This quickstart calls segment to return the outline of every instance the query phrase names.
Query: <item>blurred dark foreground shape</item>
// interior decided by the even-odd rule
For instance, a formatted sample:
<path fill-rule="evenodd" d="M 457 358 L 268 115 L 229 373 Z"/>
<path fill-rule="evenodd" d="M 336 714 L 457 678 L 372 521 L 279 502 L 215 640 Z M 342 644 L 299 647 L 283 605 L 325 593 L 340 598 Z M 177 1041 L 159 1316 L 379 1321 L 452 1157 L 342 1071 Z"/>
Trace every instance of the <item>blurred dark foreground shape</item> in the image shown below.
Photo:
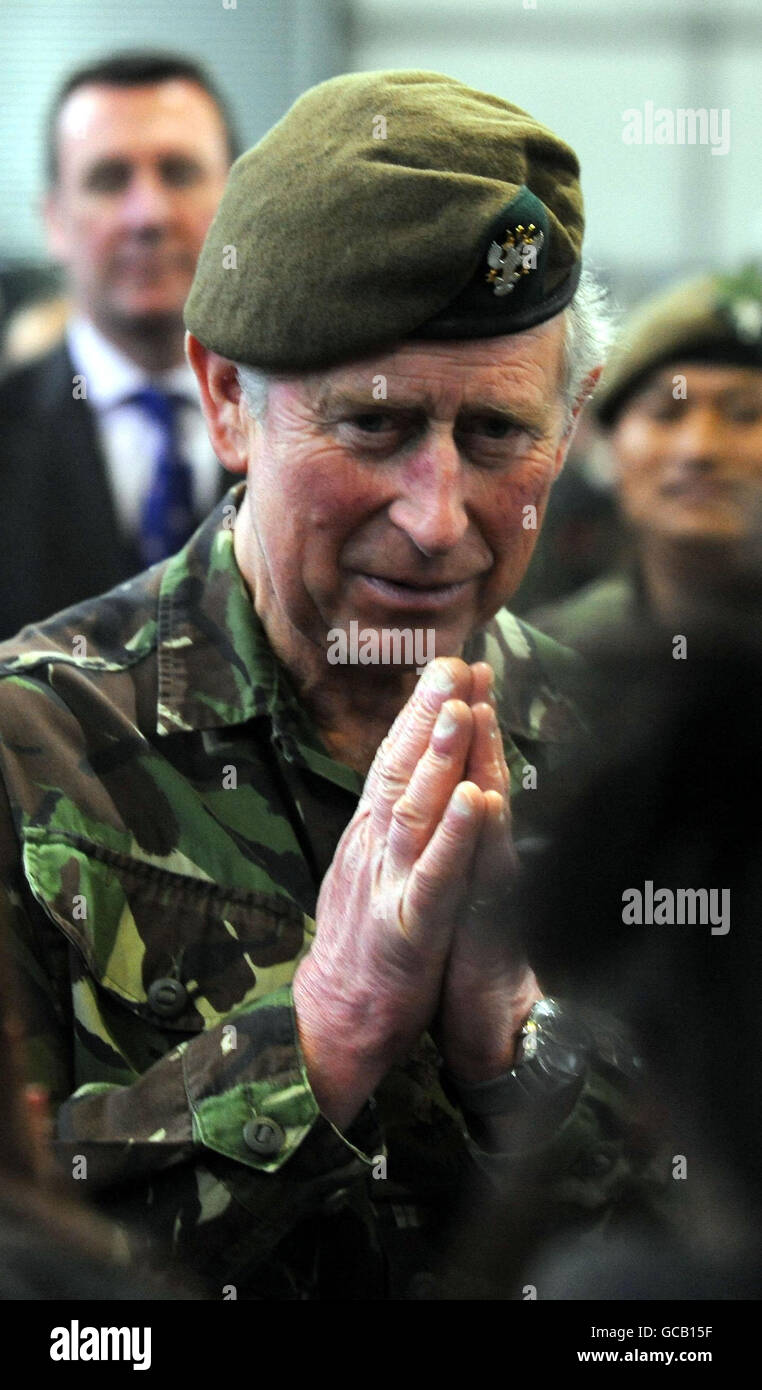
<path fill-rule="evenodd" d="M 762 651 L 758 638 L 727 624 L 686 634 L 687 659 L 673 659 L 671 643 L 660 632 L 629 632 L 627 646 L 599 647 L 594 664 L 598 710 L 586 766 L 538 792 L 538 824 L 544 824 L 545 843 L 527 869 L 513 909 L 520 912 L 533 965 L 546 992 L 624 1021 L 642 1062 L 642 1079 L 632 1076 L 633 1154 L 640 1150 L 643 1182 L 639 1193 L 624 1186 L 605 1226 L 557 1240 L 537 1238 L 542 1186 L 536 1157 L 521 1179 L 521 1199 L 490 1208 L 477 1201 L 463 1217 L 460 1242 L 450 1267 L 467 1270 L 449 1289 L 446 1297 L 569 1299 L 757 1299 L 762 1283 L 762 1052 L 759 1037 L 759 998 L 762 958 L 762 820 L 758 806 L 762 774 Z M 662 889 L 673 890 L 673 924 L 666 894 L 649 922 L 648 899 Z M 701 890 L 686 905 L 682 924 L 677 907 L 679 889 Z M 636 888 L 643 903 L 642 923 L 622 921 L 635 914 Z M 621 1045 L 612 1025 L 612 1052 Z M 605 1143 L 598 1160 L 607 1163 Z"/>

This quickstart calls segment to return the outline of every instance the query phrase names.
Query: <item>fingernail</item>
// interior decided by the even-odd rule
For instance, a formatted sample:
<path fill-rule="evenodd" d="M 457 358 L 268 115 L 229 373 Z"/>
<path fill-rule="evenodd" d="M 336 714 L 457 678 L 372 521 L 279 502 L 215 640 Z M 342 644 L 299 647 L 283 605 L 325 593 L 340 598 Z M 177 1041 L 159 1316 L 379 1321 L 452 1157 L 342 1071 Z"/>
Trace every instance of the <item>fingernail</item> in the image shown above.
<path fill-rule="evenodd" d="M 427 688 L 443 693 L 451 693 L 454 689 L 454 683 L 448 668 L 442 663 L 435 661 L 427 667 L 423 678 Z"/>
<path fill-rule="evenodd" d="M 470 818 L 473 813 L 471 804 L 465 792 L 460 788 L 457 787 L 451 799 L 451 807 L 457 814 L 466 818 Z"/>
<path fill-rule="evenodd" d="M 450 737 L 457 727 L 457 721 L 445 706 L 440 711 L 434 726 L 433 732 L 438 738 L 443 739 Z"/>

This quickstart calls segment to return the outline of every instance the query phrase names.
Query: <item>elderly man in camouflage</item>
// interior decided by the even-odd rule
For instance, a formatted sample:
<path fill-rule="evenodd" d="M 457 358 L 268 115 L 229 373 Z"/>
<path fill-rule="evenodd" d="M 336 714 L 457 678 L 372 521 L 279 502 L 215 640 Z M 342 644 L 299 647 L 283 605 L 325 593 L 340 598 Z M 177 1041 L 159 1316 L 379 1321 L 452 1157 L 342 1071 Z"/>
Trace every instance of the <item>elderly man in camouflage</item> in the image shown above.
<path fill-rule="evenodd" d="M 238 162 L 203 253 L 187 309 L 188 345 L 215 450 L 231 471 L 248 475 L 178 555 L 110 593 L 25 632 L 1 651 L 0 726 L 6 809 L 0 824 L 3 874 L 16 899 L 17 954 L 30 1003 L 31 1068 L 56 1101 L 58 1158 L 100 1206 L 177 1254 L 216 1297 L 414 1297 L 422 1291 L 462 1184 L 477 1180 L 505 1193 L 527 1165 L 543 1179 L 544 1217 L 596 1218 L 629 1179 L 613 1055 L 542 995 L 505 912 L 515 867 L 508 792 L 532 787 L 581 730 L 564 688 L 570 656 L 503 610 L 523 574 L 580 405 L 595 376 L 594 292 L 579 282 L 582 215 L 574 152 L 521 110 L 433 73 L 350 74 L 309 91 L 263 141 Z M 328 632 L 434 628 L 437 658 L 419 680 L 411 665 L 329 664 Z"/>

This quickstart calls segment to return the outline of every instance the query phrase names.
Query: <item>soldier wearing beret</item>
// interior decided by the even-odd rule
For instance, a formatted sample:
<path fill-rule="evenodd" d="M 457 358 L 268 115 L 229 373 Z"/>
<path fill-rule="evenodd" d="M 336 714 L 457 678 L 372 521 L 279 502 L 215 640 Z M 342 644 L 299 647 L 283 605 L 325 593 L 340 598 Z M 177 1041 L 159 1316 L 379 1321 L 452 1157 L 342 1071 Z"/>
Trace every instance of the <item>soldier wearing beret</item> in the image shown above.
<path fill-rule="evenodd" d="M 668 626 L 732 615 L 740 621 L 758 619 L 762 606 L 762 277 L 753 266 L 737 273 L 709 275 L 683 283 L 647 302 L 626 324 L 593 398 L 592 408 L 610 443 L 619 508 L 631 534 L 632 559 L 627 569 L 607 575 L 566 600 L 534 612 L 531 620 L 558 640 L 583 650 L 619 635 L 636 620 L 652 620 Z"/>
<path fill-rule="evenodd" d="M 521 578 L 601 350 L 596 291 L 581 276 L 582 207 L 574 152 L 520 109 L 434 73 L 394 72 L 345 75 L 308 92 L 258 146 L 237 162 L 203 252 L 186 312 L 189 350 L 216 453 L 241 481 L 180 553 L 119 588 L 25 632 L 0 653 L 0 756 L 6 805 L 0 824 L 0 868 L 17 904 L 16 950 L 30 1002 L 32 1070 L 56 1102 L 58 1159 L 105 1209 L 180 1258 L 216 1297 L 414 1297 L 426 1283 L 461 1188 L 479 1180 L 506 1194 L 528 1166 L 541 1181 L 545 1220 L 595 1221 L 632 1181 L 616 1058 L 543 993 L 505 911 L 535 785 L 581 733 L 567 690 L 571 656 L 504 609 Z M 419 681 L 415 657 L 400 645 L 396 661 L 367 664 L 374 634 L 434 631 L 436 656 Z M 355 624 L 369 646 L 344 665 L 327 660 L 329 641 Z"/>

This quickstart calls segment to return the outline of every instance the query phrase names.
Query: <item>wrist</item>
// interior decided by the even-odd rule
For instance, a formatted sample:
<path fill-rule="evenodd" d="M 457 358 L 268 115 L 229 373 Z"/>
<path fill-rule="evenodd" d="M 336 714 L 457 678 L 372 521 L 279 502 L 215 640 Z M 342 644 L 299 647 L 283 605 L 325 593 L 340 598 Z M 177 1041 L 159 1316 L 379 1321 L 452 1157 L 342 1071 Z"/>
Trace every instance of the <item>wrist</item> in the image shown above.
<path fill-rule="evenodd" d="M 499 1076 L 472 1081 L 456 1073 L 443 1073 L 442 1082 L 446 1094 L 461 1108 L 471 1131 L 505 1130 L 505 1125 L 529 1126 L 536 1136 L 552 1132 L 571 1111 L 584 1085 L 593 1049 L 593 1040 L 588 1028 L 553 999 L 543 999 L 532 1008 L 523 1030 L 514 1065 Z"/>
<path fill-rule="evenodd" d="M 348 1010 L 342 1002 L 335 1003 L 318 972 L 311 970 L 309 955 L 301 963 L 294 977 L 292 988 L 296 1028 L 309 1083 L 321 1113 L 341 1131 L 353 1121 L 388 1069 L 385 1059 L 362 1046 L 360 1029 L 353 1025 Z"/>
<path fill-rule="evenodd" d="M 533 972 L 529 969 L 519 984 L 495 992 L 486 1000 L 483 991 L 469 1003 L 460 995 L 458 1003 L 459 1028 L 443 1024 L 441 1051 L 445 1067 L 449 1073 L 468 1083 L 477 1083 L 498 1077 L 514 1067 L 523 1029 L 533 1007 L 543 996 Z"/>

